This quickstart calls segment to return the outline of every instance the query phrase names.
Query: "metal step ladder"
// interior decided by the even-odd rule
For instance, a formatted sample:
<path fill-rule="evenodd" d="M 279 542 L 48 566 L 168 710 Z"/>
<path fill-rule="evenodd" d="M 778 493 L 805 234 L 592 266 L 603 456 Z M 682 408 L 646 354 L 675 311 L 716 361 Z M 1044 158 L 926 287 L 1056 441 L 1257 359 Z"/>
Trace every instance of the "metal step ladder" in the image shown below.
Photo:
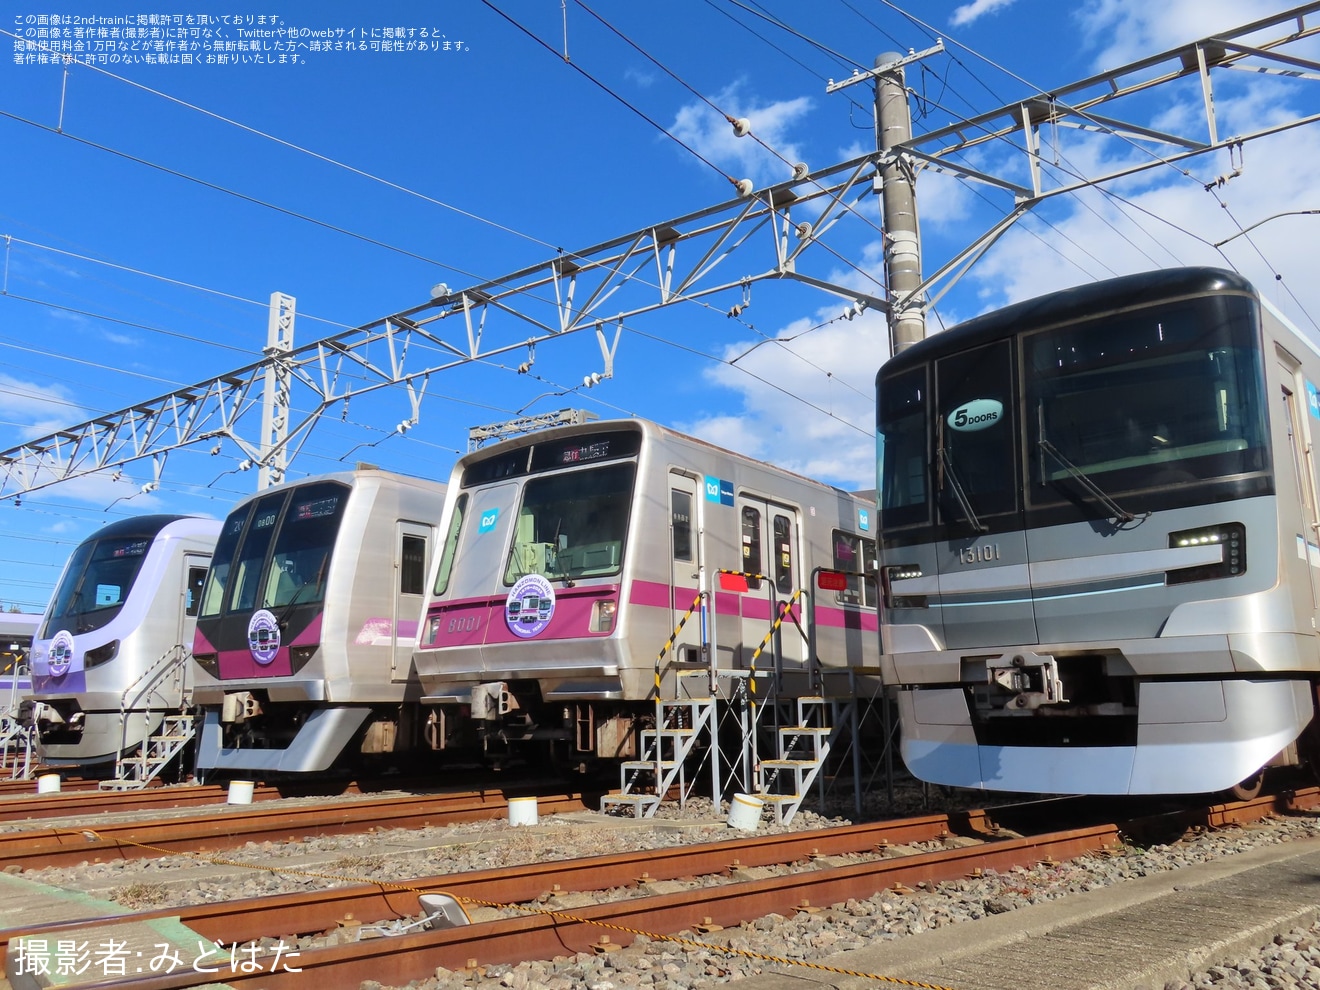
<path fill-rule="evenodd" d="M 790 824 L 825 764 L 838 737 L 853 720 L 854 701 L 849 698 L 828 698 L 821 696 L 804 696 L 796 699 L 797 724 L 777 727 L 777 757 L 760 761 L 757 767 L 757 796 L 773 808 L 776 822 L 780 824 Z"/>
<path fill-rule="evenodd" d="M 23 717 L 23 698 L 17 689 L 21 678 L 30 676 L 30 669 L 24 665 L 16 665 L 12 672 L 11 687 L 4 707 L 0 709 L 0 775 L 5 775 L 12 780 L 29 779 L 36 764 L 36 728 L 32 717 Z"/>
<path fill-rule="evenodd" d="M 652 817 L 664 797 L 677 785 L 680 807 L 684 807 L 693 784 L 687 777 L 686 766 L 698 742 L 712 739 L 716 715 L 716 699 L 703 683 L 700 695 L 657 701 L 656 726 L 640 731 L 641 751 L 640 759 L 623 762 L 620 767 L 621 781 L 620 790 L 601 797 L 600 811 L 604 812 L 613 807 L 631 807 L 635 818 Z M 687 680 L 696 676 L 708 681 L 708 670 L 676 671 L 677 694 L 683 695 Z"/>
<path fill-rule="evenodd" d="M 121 736 L 114 777 L 100 782 L 99 789 L 117 791 L 142 789 L 149 785 L 196 734 L 195 718 L 188 708 L 187 685 L 187 665 L 191 657 L 190 651 L 181 645 L 176 645 L 151 666 L 122 693 L 119 716 Z M 160 724 L 152 731 L 147 728 L 158 711 L 162 714 Z M 131 738 L 134 726 L 140 726 L 141 740 Z"/>
<path fill-rule="evenodd" d="M 99 789 L 119 791 L 139 789 L 147 787 L 183 749 L 195 735 L 195 716 L 190 713 L 165 714 L 157 731 L 151 734 L 135 752 L 128 756 L 121 756 L 116 765 L 115 779 L 100 781 Z"/>

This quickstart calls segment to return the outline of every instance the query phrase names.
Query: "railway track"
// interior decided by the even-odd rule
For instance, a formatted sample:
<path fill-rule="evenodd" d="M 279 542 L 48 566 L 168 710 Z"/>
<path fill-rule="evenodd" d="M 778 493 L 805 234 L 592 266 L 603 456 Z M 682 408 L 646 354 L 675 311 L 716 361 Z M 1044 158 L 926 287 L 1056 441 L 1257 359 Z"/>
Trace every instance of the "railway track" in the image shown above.
<path fill-rule="evenodd" d="M 364 979 L 398 986 L 429 975 L 438 967 L 454 969 L 608 949 L 628 944 L 639 934 L 667 937 L 682 931 L 714 932 L 756 918 L 869 897 L 886 889 L 900 891 L 993 870 L 1001 872 L 1046 861 L 1060 862 L 1115 845 L 1126 835 L 1216 827 L 1320 807 L 1320 787 L 1276 797 L 1170 812 L 1135 820 L 1008 837 L 997 821 L 1010 816 L 1019 822 L 1050 813 L 1048 803 L 1036 802 L 1034 811 L 1010 808 L 732 840 L 694 846 L 426 878 L 395 884 L 361 884 L 319 892 L 247 899 L 223 904 L 140 912 L 129 919 L 177 917 L 202 936 L 233 946 L 265 937 L 285 938 L 336 929 L 347 918 L 385 922 L 418 917 L 420 895 L 441 891 L 470 906 L 519 906 L 520 916 L 295 951 L 286 968 L 224 973 L 218 978 L 235 987 L 304 988 L 319 979 L 330 985 L 353 985 Z M 739 869 L 801 863 L 786 875 L 740 880 L 670 893 L 647 893 L 656 882 L 697 875 L 738 876 Z M 557 911 L 548 892 L 595 891 L 628 887 L 634 895 L 625 900 Z M 112 985 L 150 990 L 200 985 L 209 976 L 191 971 L 117 978 Z M 949 840 L 960 835 L 973 842 L 886 859 L 883 852 L 895 845 Z M 77 931 L 106 920 L 88 918 L 40 930 L 45 938 L 74 938 Z M 833 866 L 827 857 L 871 853 L 864 861 Z M 3 942 L 36 931 L 15 929 L 0 933 Z M 720 936 L 712 934 L 683 940 L 689 945 Z"/>
<path fill-rule="evenodd" d="M 0 869 L 11 867 L 30 869 L 185 853 L 205 853 L 235 848 L 249 842 L 280 841 L 389 828 L 411 828 L 485 820 L 502 815 L 511 797 L 537 796 L 539 808 L 546 813 L 559 813 L 593 807 L 599 796 L 567 792 L 547 792 L 521 787 L 443 794 L 394 796 L 294 807 L 283 804 L 266 808 L 246 806 L 219 806 L 210 814 L 123 823 L 96 824 L 89 819 L 87 827 L 37 828 L 0 834 Z"/>

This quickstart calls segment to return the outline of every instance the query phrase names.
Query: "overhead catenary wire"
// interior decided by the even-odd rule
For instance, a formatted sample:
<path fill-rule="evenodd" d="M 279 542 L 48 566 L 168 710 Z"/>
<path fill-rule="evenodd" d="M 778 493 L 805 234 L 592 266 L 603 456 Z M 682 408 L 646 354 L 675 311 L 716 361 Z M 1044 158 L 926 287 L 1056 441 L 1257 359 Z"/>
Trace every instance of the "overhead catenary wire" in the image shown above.
<path fill-rule="evenodd" d="M 70 59 L 73 64 L 211 118 L 320 161 L 491 227 L 495 229 L 530 241 L 544 247 L 553 248 L 551 244 L 525 232 L 436 198 L 370 172 L 185 100 L 115 73 L 86 61 Z M 34 44 L 52 54 L 60 55 L 38 41 L 23 38 L 24 44 Z M 0 27 L 0 34 L 19 40 L 15 34 Z"/>

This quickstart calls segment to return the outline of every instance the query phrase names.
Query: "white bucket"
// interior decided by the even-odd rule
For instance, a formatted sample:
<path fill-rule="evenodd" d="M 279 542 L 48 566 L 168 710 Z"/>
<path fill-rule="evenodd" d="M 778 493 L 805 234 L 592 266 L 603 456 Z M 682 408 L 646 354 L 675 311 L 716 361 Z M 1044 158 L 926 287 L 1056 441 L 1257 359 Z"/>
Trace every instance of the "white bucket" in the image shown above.
<path fill-rule="evenodd" d="M 54 773 L 42 774 L 37 779 L 37 794 L 55 794 L 60 793 L 61 787 L 61 778 L 59 774 Z"/>
<path fill-rule="evenodd" d="M 254 781 L 234 780 L 229 783 L 228 790 L 227 803 L 233 805 L 247 805 L 253 803 Z"/>
<path fill-rule="evenodd" d="M 510 799 L 508 803 L 508 814 L 509 824 L 513 826 L 524 825 L 538 825 L 538 806 L 536 797 L 519 797 Z"/>
<path fill-rule="evenodd" d="M 744 830 L 754 830 L 758 828 L 764 803 L 761 798 L 744 794 L 735 794 L 732 800 L 727 821 L 728 826 Z"/>

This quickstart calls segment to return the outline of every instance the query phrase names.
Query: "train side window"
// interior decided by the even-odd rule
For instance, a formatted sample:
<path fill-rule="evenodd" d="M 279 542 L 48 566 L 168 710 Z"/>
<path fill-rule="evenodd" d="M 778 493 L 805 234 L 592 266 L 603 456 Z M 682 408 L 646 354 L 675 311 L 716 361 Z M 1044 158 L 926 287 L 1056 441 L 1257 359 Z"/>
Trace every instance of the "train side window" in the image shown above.
<path fill-rule="evenodd" d="M 836 593 L 836 602 L 875 608 L 877 602 L 875 581 L 856 575 L 861 574 L 872 574 L 876 557 L 876 546 L 875 541 L 835 529 L 832 533 L 833 561 L 836 570 L 848 573 L 846 589 Z"/>
<path fill-rule="evenodd" d="M 775 515 L 773 522 L 773 535 L 775 550 L 775 583 L 778 591 L 785 594 L 791 594 L 794 589 L 793 569 L 792 530 L 791 520 L 785 515 Z"/>
<path fill-rule="evenodd" d="M 189 567 L 188 572 L 186 593 L 185 614 L 190 617 L 197 616 L 200 610 L 201 598 L 201 591 L 207 575 L 207 567 Z"/>
<path fill-rule="evenodd" d="M 746 575 L 762 574 L 762 557 L 760 512 L 751 506 L 743 506 L 741 514 L 742 550 L 742 569 Z M 759 589 L 761 585 L 760 578 L 747 577 L 748 589 L 754 591 Z"/>
<path fill-rule="evenodd" d="M 423 595 L 425 587 L 426 538 L 414 535 L 403 535 L 401 539 L 399 583 L 399 593 L 407 595 Z"/>
<path fill-rule="evenodd" d="M 692 538 L 692 494 L 672 488 L 671 493 L 671 518 L 673 537 L 673 556 L 675 560 L 690 562 L 694 561 Z"/>
<path fill-rule="evenodd" d="M 457 545 L 461 532 L 468 500 L 468 494 L 461 494 L 455 503 L 453 513 L 443 546 L 433 594 L 440 596 L 446 591 L 450 579 L 455 558 Z"/>

